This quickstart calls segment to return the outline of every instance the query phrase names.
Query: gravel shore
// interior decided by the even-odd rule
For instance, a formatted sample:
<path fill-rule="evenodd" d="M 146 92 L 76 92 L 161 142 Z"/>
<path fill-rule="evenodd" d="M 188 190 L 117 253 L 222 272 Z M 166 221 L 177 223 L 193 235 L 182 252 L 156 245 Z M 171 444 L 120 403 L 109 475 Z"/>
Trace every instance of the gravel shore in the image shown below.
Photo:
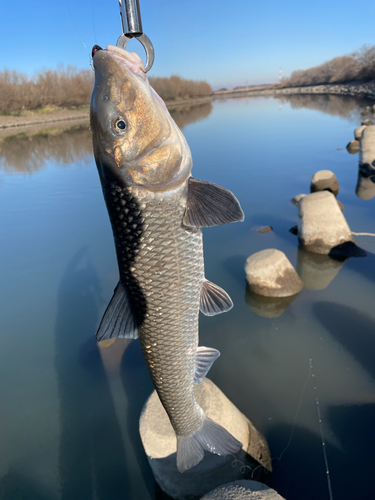
<path fill-rule="evenodd" d="M 283 88 L 271 87 L 263 89 L 244 89 L 240 91 L 232 92 L 228 91 L 222 92 L 216 92 L 214 95 L 215 99 L 250 96 L 253 95 L 276 95 L 311 94 L 326 94 L 345 95 L 371 98 L 375 100 L 375 80 L 367 82 L 350 82 L 343 84 L 329 84 L 312 86 Z"/>

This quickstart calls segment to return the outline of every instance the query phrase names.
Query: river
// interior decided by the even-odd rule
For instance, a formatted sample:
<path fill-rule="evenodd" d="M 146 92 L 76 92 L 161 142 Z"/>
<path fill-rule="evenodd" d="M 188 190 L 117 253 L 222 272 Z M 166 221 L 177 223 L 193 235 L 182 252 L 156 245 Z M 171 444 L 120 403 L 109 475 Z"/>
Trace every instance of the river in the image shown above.
<path fill-rule="evenodd" d="M 358 177 L 358 155 L 350 155 L 345 148 L 362 119 L 360 112 L 368 102 L 343 96 L 256 97 L 217 101 L 172 112 L 187 139 L 194 159 L 193 176 L 230 188 L 240 201 L 246 217 L 244 222 L 203 230 L 206 277 L 226 289 L 236 305 L 228 314 L 200 319 L 201 344 L 219 349 L 222 354 L 208 375 L 266 437 L 273 457 L 273 471 L 267 483 L 288 500 L 374 499 L 373 448 L 375 441 L 375 237 L 357 237 L 357 243 L 367 251 L 367 256 L 339 262 L 314 256 L 298 249 L 298 239 L 288 230 L 298 222 L 297 209 L 290 201 L 295 195 L 309 192 L 310 179 L 317 170 L 328 169 L 336 173 L 340 186 L 338 198 L 344 205 L 344 214 L 352 231 L 375 233 L 375 185 L 371 178 Z M 138 434 L 139 414 L 152 386 L 137 342 L 117 341 L 111 345 L 96 345 L 95 332 L 119 277 L 111 230 L 92 153 L 90 132 L 85 124 L 68 129 L 55 128 L 41 133 L 8 137 L 0 142 L 1 311 L 0 388 L 0 500 L 150 500 L 160 498 Z M 269 303 L 247 293 L 244 266 L 247 256 L 267 248 L 282 249 L 299 272 L 306 286 L 292 302 Z M 258 227 L 272 225 L 273 231 L 259 234 Z"/>

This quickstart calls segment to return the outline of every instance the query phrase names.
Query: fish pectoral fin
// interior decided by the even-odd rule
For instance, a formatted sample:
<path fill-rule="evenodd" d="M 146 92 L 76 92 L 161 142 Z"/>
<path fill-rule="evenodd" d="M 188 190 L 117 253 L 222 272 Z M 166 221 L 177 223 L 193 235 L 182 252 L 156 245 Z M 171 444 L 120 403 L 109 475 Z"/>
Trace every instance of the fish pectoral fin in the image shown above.
<path fill-rule="evenodd" d="M 190 227 L 210 227 L 244 220 L 244 214 L 236 197 L 228 190 L 217 185 L 189 177 L 188 194 L 185 213 L 183 220 L 184 225 Z"/>
<path fill-rule="evenodd" d="M 204 457 L 204 450 L 222 456 L 238 453 L 242 447 L 241 441 L 239 441 L 223 427 L 204 415 L 203 424 L 201 428 L 189 436 L 181 436 L 177 435 L 177 468 L 181 473 L 197 465 Z"/>
<path fill-rule="evenodd" d="M 106 339 L 117 338 L 134 339 L 138 338 L 138 332 L 133 312 L 129 301 L 127 291 L 120 281 L 114 291 L 113 296 L 104 314 L 95 337 L 99 341 Z"/>
<path fill-rule="evenodd" d="M 199 384 L 203 381 L 215 360 L 220 356 L 220 352 L 216 349 L 203 346 L 197 348 L 195 364 L 195 368 L 194 381 L 195 384 Z"/>
<path fill-rule="evenodd" d="M 202 285 L 201 289 L 200 298 L 200 311 L 204 314 L 208 316 L 212 316 L 229 311 L 233 307 L 233 303 L 229 295 L 222 288 L 207 280 L 205 280 Z"/>

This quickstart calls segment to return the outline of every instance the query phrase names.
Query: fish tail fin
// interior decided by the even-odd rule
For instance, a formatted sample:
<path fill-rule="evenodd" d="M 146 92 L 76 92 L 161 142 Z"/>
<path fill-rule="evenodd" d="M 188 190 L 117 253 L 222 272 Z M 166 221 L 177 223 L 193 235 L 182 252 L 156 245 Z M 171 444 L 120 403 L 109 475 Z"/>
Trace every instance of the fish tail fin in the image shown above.
<path fill-rule="evenodd" d="M 225 429 L 205 415 L 203 424 L 200 429 L 189 436 L 177 436 L 177 468 L 181 473 L 197 465 L 204 458 L 204 449 L 212 453 L 223 456 L 238 452 L 243 445 Z"/>

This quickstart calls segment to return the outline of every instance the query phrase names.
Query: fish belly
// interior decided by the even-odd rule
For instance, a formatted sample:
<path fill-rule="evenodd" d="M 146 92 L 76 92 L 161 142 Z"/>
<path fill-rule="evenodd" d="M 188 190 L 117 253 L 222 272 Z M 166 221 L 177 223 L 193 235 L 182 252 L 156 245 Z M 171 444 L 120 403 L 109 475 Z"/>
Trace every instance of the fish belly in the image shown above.
<path fill-rule="evenodd" d="M 204 276 L 202 234 L 199 228 L 187 228 L 181 224 L 185 210 L 187 194 L 187 184 L 171 191 L 154 193 L 138 188 L 130 188 L 112 183 L 104 191 L 115 239 L 121 281 L 127 289 L 132 308 L 135 314 L 142 350 L 155 387 L 177 435 L 187 437 L 202 427 L 204 415 L 194 398 L 194 381 L 195 361 L 198 342 L 198 323 L 200 294 Z"/>

